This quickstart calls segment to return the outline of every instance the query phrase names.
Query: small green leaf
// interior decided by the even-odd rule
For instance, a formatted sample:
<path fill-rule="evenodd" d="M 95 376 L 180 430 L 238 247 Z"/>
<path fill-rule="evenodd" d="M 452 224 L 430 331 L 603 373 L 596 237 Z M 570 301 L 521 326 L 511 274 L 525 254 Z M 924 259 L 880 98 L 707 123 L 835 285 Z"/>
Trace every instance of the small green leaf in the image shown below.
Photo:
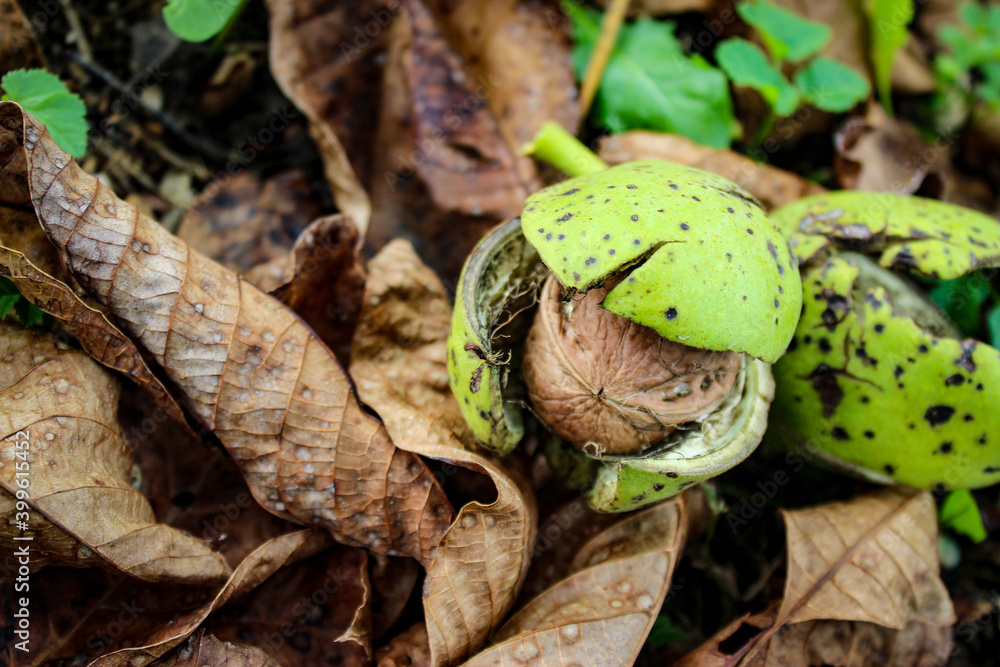
<path fill-rule="evenodd" d="M 52 73 L 39 69 L 17 70 L 6 73 L 0 83 L 5 92 L 3 99 L 17 102 L 46 126 L 54 141 L 74 158 L 82 157 L 86 151 L 88 127 L 85 118 L 86 109 L 80 97 L 69 91 L 63 82 Z"/>
<path fill-rule="evenodd" d="M 896 52 L 905 44 L 908 34 L 907 27 L 914 17 L 914 7 L 913 0 L 865 0 L 864 7 L 868 19 L 869 33 L 871 37 L 871 56 L 879 98 L 888 112 L 892 114 L 891 97 L 891 71 Z"/>
<path fill-rule="evenodd" d="M 46 314 L 22 296 L 12 281 L 5 277 L 0 276 L 0 319 L 7 317 L 13 311 L 19 321 L 26 326 L 33 326 L 45 322 Z"/>
<path fill-rule="evenodd" d="M 644 18 L 623 27 L 595 99 L 595 113 L 600 123 L 616 134 L 631 129 L 646 129 L 680 134 L 700 143 L 717 148 L 727 147 L 738 130 L 733 114 L 727 79 L 724 74 L 701 59 L 686 56 L 674 35 L 674 24 Z M 564 6 L 572 21 L 574 41 L 573 62 L 579 76 L 583 76 L 600 29 L 600 15 L 567 1 Z"/>
<path fill-rule="evenodd" d="M 982 319 L 981 315 L 983 306 L 993 293 L 988 279 L 979 274 L 971 273 L 956 279 L 939 282 L 928 291 L 928 295 L 948 316 L 956 325 L 963 336 L 977 339 L 981 331 Z"/>
<path fill-rule="evenodd" d="M 736 85 L 747 86 L 758 90 L 779 116 L 787 116 L 794 112 L 799 103 L 799 93 L 771 63 L 764 52 L 754 44 L 741 38 L 732 38 L 722 42 L 716 49 L 715 55 L 719 65 Z"/>
<path fill-rule="evenodd" d="M 690 634 L 673 623 L 669 617 L 660 615 L 654 621 L 646 642 L 649 647 L 653 649 L 657 649 L 672 643 L 686 640 L 690 638 Z"/>
<path fill-rule="evenodd" d="M 956 490 L 949 493 L 945 498 L 939 510 L 939 522 L 941 526 L 948 528 L 958 534 L 966 536 L 976 543 L 986 540 L 987 532 L 983 524 L 981 514 L 975 499 L 971 492 L 967 490 Z"/>
<path fill-rule="evenodd" d="M 220 32 L 244 4 L 242 0 L 169 0 L 163 11 L 163 17 L 169 29 L 183 40 L 191 42 L 204 42 Z"/>
<path fill-rule="evenodd" d="M 795 75 L 794 80 L 804 97 L 810 102 L 822 110 L 839 113 L 850 109 L 870 94 L 870 84 L 865 78 L 849 67 L 837 61 L 823 57 L 817 57 Z"/>
<path fill-rule="evenodd" d="M 987 313 L 986 320 L 989 336 L 989 342 L 992 347 L 1000 349 L 1000 305 L 996 305 Z"/>
<path fill-rule="evenodd" d="M 787 59 L 793 62 L 801 61 L 818 53 L 830 40 L 832 32 L 828 26 L 802 17 L 767 0 L 753 0 L 737 3 L 736 9 L 742 19 L 758 31 L 772 57 L 779 63 Z"/>

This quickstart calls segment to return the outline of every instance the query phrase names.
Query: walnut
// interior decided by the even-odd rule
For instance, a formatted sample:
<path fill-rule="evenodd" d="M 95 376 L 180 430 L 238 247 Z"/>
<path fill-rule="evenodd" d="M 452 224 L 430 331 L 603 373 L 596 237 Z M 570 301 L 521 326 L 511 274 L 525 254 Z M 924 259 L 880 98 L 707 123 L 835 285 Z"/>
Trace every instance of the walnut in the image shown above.
<path fill-rule="evenodd" d="M 716 410 L 732 389 L 740 366 L 740 354 L 698 349 L 664 339 L 653 330 L 603 309 L 600 304 L 614 283 L 566 298 L 558 281 L 551 275 L 541 291 L 539 308 L 526 342 L 523 370 L 530 400 L 537 415 L 559 436 L 591 454 L 633 454 L 660 443 L 678 428 Z"/>

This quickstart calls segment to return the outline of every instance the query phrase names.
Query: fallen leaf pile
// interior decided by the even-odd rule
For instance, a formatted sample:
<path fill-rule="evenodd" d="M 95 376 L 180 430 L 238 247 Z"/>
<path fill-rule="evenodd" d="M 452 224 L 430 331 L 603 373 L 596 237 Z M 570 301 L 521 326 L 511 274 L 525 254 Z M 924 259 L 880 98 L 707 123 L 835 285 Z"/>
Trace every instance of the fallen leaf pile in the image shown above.
<path fill-rule="evenodd" d="M 765 573 L 748 585 L 710 546 L 738 510 L 723 479 L 630 514 L 598 514 L 560 481 L 543 454 L 546 436 L 530 426 L 522 446 L 502 459 L 478 446 L 450 389 L 446 358 L 455 278 L 470 249 L 489 229 L 521 212 L 526 196 L 563 177 L 521 152 L 546 120 L 577 133 L 582 124 L 567 16 L 556 0 L 266 0 L 261 6 L 274 94 L 299 113 L 296 132 L 316 149 L 311 157 L 275 168 L 246 161 L 185 198 L 169 219 L 154 213 L 170 196 L 124 196 L 102 161 L 70 158 L 40 121 L 14 102 L 0 102 L 0 279 L 48 317 L 34 328 L 0 317 L 0 608 L 0 665 L 313 667 L 318 665 L 451 667 L 668 664 L 701 666 L 943 665 L 955 651 L 956 623 L 976 616 L 953 601 L 942 579 L 935 500 L 930 492 L 856 485 L 833 501 L 774 505 L 741 523 L 771 541 L 764 553 L 736 554 Z M 975 199 L 982 183 L 963 193 L 950 159 L 933 155 L 910 122 L 884 115 L 873 104 L 833 132 L 834 117 L 820 111 L 787 129 L 786 141 L 806 141 L 817 129 L 832 133 L 827 185 Z M 602 137 L 596 149 L 606 163 L 665 159 L 711 171 L 735 181 L 771 209 L 826 189 L 813 180 L 725 148 L 708 148 L 678 135 L 637 130 Z M 871 78 L 863 7 L 781 0 L 777 3 L 836 27 L 827 52 Z M 232 100 L 255 85 L 264 54 L 228 52 L 199 98 L 208 118 L 233 116 Z M 0 71 L 45 65 L 37 16 L 0 0 Z M 635 0 L 627 15 L 696 17 L 714 38 L 740 33 L 727 6 L 705 0 Z M 30 544 L 31 651 L 15 649 L 18 554 Z M 162 139 L 136 130 L 168 117 L 154 90 L 143 96 L 128 141 L 155 146 L 173 168 L 183 161 Z M 891 73 L 895 89 L 928 92 L 929 71 L 913 36 Z M 79 36 L 67 40 L 76 68 L 106 79 Z M 690 579 L 731 591 L 739 610 L 710 599 Z M 742 122 L 762 111 L 735 93 Z M 950 9 L 932 1 L 918 20 Z M 90 138 L 107 153 L 108 134 Z M 684 42 L 685 59 L 701 50 Z"/>

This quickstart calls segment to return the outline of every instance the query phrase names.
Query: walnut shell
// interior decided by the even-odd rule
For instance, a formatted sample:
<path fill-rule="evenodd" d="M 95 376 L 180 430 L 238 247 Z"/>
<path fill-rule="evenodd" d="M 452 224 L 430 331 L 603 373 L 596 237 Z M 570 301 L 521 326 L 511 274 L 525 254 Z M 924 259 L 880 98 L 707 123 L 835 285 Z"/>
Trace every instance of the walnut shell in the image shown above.
<path fill-rule="evenodd" d="M 558 435 L 591 455 L 634 454 L 661 442 L 684 423 L 691 422 L 715 410 L 732 390 L 740 367 L 740 354 L 702 350 L 664 339 L 653 330 L 612 313 L 599 306 L 614 282 L 567 299 L 559 282 L 551 275 L 541 290 L 539 308 L 526 343 L 523 372 L 530 400 L 537 415 Z"/>

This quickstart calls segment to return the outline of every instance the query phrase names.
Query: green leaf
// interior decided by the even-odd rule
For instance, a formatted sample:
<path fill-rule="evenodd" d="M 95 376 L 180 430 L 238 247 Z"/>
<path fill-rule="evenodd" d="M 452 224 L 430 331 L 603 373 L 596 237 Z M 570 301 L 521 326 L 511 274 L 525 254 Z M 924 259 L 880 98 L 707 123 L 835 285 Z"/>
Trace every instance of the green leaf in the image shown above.
<path fill-rule="evenodd" d="M 817 57 L 795 75 L 794 80 L 804 98 L 822 110 L 839 113 L 850 109 L 870 94 L 870 84 L 865 78 L 849 67 L 837 61 L 824 57 Z"/>
<path fill-rule="evenodd" d="M 673 623 L 669 617 L 661 615 L 654 620 L 652 627 L 645 643 L 652 649 L 657 649 L 678 641 L 684 641 L 690 638 L 690 634 Z"/>
<path fill-rule="evenodd" d="M 700 58 L 686 57 L 674 34 L 674 24 L 644 18 L 623 27 L 595 99 L 595 115 L 600 123 L 616 134 L 631 129 L 646 129 L 680 134 L 700 143 L 717 148 L 727 147 L 738 130 L 733 114 L 727 79 L 723 73 Z M 600 29 L 600 15 L 566 1 L 564 6 L 572 21 L 574 40 L 573 62 L 579 76 L 583 76 Z"/>
<path fill-rule="evenodd" d="M 22 70 L 9 71 L 0 81 L 0 85 L 5 91 L 3 99 L 17 102 L 46 126 L 54 141 L 74 158 L 81 158 L 86 151 L 88 127 L 85 118 L 86 109 L 80 97 L 70 92 L 62 81 L 52 73 L 40 69 Z"/>
<path fill-rule="evenodd" d="M 788 116 L 798 107 L 800 99 L 797 91 L 770 61 L 765 53 L 756 45 L 742 38 L 732 38 L 722 42 L 717 48 L 715 54 L 718 63 L 723 70 L 736 85 L 747 86 L 758 90 L 779 116 Z"/>
<path fill-rule="evenodd" d="M 818 53 L 830 40 L 832 32 L 828 26 L 802 17 L 767 0 L 753 0 L 749 2 L 741 2 L 736 5 L 737 12 L 743 20 L 757 30 L 764 42 L 769 53 L 779 63 L 787 59 L 793 62 L 801 61 Z"/>
<path fill-rule="evenodd" d="M 969 490 L 957 490 L 949 493 L 945 498 L 939 510 L 939 522 L 941 526 L 948 528 L 958 534 L 966 536 L 976 543 L 986 540 L 987 532 L 983 524 L 981 514 L 975 499 Z"/>
<path fill-rule="evenodd" d="M 986 320 L 987 328 L 989 335 L 989 342 L 992 347 L 1000 349 L 1000 305 L 996 305 L 987 313 Z"/>
<path fill-rule="evenodd" d="M 905 44 L 908 34 L 908 26 L 914 15 L 914 0 L 865 0 L 864 9 L 868 19 L 869 33 L 871 37 L 871 56 L 879 99 L 888 112 L 892 114 L 891 97 L 891 71 L 896 52 Z"/>
<path fill-rule="evenodd" d="M 982 328 L 982 308 L 993 292 L 988 280 L 981 275 L 974 273 L 951 280 L 939 282 L 928 291 L 928 295 L 948 316 L 956 325 L 964 337 L 978 338 Z"/>
<path fill-rule="evenodd" d="M 191 42 L 203 42 L 218 34 L 244 5 L 243 0 L 169 0 L 163 11 L 163 17 L 169 29 L 183 40 Z"/>
<path fill-rule="evenodd" d="M 0 276 L 0 319 L 7 317 L 13 311 L 17 318 L 26 326 L 32 326 L 46 322 L 46 314 L 22 296 L 12 281 L 5 277 Z"/>

